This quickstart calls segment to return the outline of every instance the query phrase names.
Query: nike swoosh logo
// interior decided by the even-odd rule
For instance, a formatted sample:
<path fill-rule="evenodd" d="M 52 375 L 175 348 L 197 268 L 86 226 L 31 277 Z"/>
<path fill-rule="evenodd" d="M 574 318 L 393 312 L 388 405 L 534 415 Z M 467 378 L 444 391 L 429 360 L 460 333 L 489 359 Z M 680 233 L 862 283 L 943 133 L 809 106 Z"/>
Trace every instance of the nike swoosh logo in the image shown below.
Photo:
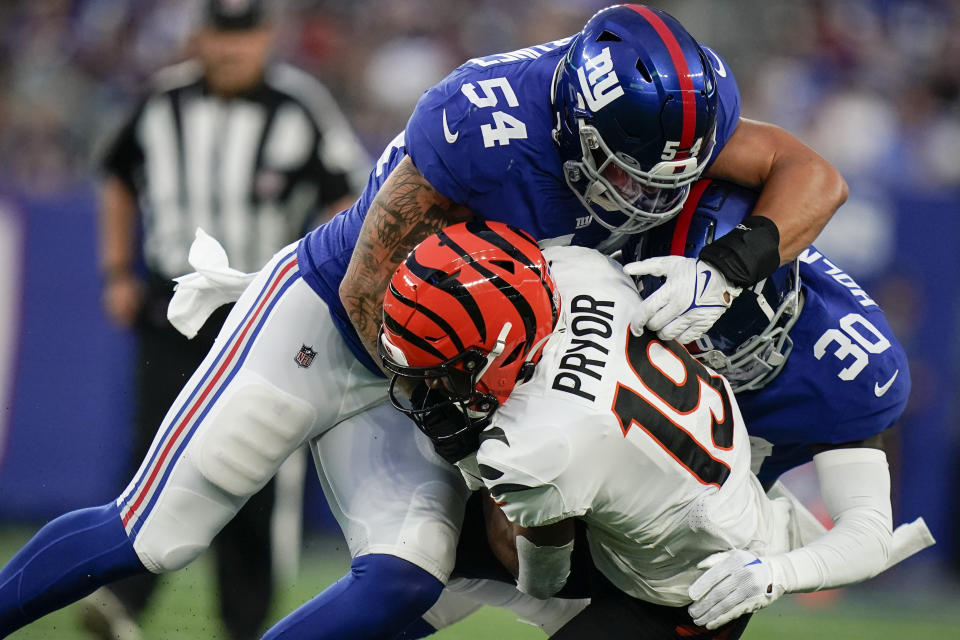
<path fill-rule="evenodd" d="M 715 72 L 721 77 L 726 77 L 727 75 L 725 68 L 722 61 L 719 57 L 713 50 L 707 49 L 714 59 L 719 67 L 715 66 L 713 67 Z"/>
<path fill-rule="evenodd" d="M 698 298 L 701 298 L 705 292 L 708 284 L 711 278 L 712 273 L 709 271 L 705 271 L 704 274 L 706 276 L 703 282 L 703 286 L 702 286 L 698 295 Z"/>
<path fill-rule="evenodd" d="M 446 109 L 443 109 L 442 116 L 442 122 L 444 131 L 444 135 L 447 142 L 451 144 L 456 142 L 459 136 L 459 132 L 454 133 L 450 132 L 448 125 L 446 113 Z"/>
<path fill-rule="evenodd" d="M 877 398 L 882 397 L 890 388 L 899 374 L 899 369 L 897 369 L 891 378 L 882 386 L 876 381 L 874 391 Z"/>

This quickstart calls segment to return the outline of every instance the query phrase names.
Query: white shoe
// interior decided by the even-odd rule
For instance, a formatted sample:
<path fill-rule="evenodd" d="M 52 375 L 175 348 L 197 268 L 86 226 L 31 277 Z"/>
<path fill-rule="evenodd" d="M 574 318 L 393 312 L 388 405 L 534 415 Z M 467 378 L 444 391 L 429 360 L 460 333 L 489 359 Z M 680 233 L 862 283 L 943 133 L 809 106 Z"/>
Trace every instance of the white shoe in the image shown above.
<path fill-rule="evenodd" d="M 81 611 L 80 625 L 99 640 L 143 640 L 141 630 L 121 601 L 108 588 L 101 588 L 80 601 Z"/>

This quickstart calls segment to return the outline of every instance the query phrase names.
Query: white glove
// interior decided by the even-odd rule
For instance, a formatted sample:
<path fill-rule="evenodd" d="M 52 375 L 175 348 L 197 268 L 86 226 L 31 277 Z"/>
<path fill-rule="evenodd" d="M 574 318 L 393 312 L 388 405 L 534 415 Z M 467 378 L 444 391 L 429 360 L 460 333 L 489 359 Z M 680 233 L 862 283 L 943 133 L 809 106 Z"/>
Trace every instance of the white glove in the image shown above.
<path fill-rule="evenodd" d="M 708 569 L 689 587 L 688 594 L 693 602 L 687 609 L 694 623 L 713 630 L 743 615 L 767 606 L 780 597 L 785 591 L 775 562 L 764 560 L 749 552 L 741 549 L 714 554 L 698 564 L 698 569 Z"/>
<path fill-rule="evenodd" d="M 723 274 L 713 266 L 698 259 L 679 256 L 665 256 L 652 258 L 624 265 L 624 272 L 631 276 L 663 276 L 667 279 L 660 288 L 643 300 L 631 322 L 631 329 L 635 335 L 641 335 L 644 326 L 654 331 L 663 340 L 676 339 L 682 344 L 693 342 L 709 330 L 730 305 L 742 289 L 729 283 Z"/>

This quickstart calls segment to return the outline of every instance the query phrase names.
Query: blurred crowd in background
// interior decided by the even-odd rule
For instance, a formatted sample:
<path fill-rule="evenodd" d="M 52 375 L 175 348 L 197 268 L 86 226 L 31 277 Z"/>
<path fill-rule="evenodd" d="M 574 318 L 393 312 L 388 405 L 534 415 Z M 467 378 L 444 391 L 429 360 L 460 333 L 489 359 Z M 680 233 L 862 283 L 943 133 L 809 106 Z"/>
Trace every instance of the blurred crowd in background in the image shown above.
<path fill-rule="evenodd" d="M 897 229 L 922 219 L 924 197 L 960 213 L 960 2 L 949 0 L 658 0 L 652 3 L 676 16 L 698 40 L 718 50 L 740 83 L 743 115 L 783 126 L 837 165 L 851 185 L 851 198 L 816 244 L 859 280 L 869 285 L 910 354 L 914 393 L 906 419 L 917 424 L 912 456 L 922 456 L 928 434 L 938 434 L 929 444 L 945 462 L 917 481 L 904 503 L 941 482 L 945 488 L 960 477 L 942 477 L 944 468 L 953 474 L 960 447 L 953 425 L 956 415 L 950 347 L 930 346 L 926 322 L 935 304 L 936 283 L 921 289 L 925 267 L 912 268 Z M 93 166 L 98 148 L 136 102 L 153 71 L 189 56 L 189 35 L 197 20 L 195 0 L 4 0 L 0 12 L 0 196 L 58 199 L 94 184 Z M 552 40 L 575 33 L 593 12 L 610 2 L 582 0 L 286 0 L 279 30 L 276 54 L 317 75 L 337 99 L 373 159 L 402 128 L 420 94 L 465 59 Z M 960 273 L 957 262 L 933 267 Z M 936 325 L 955 329 L 955 316 Z"/>
<path fill-rule="evenodd" d="M 960 49 L 960 3 L 943 0 L 739 0 L 735 3 L 694 0 L 665 0 L 656 4 L 679 18 L 697 38 L 719 50 L 737 76 L 743 96 L 743 115 L 781 124 L 837 164 L 851 182 L 909 184 L 924 190 L 960 185 Z M 137 98 L 147 77 L 163 65 L 184 58 L 197 4 L 191 0 L 11 0 L 0 5 L 0 179 L 9 188 L 51 193 L 88 178 L 95 146 Z M 465 59 L 555 39 L 575 32 L 592 12 L 608 3 L 594 0 L 445 0 L 290 0 L 285 3 L 277 53 L 318 75 L 336 95 L 373 156 L 401 129 L 420 93 Z"/>

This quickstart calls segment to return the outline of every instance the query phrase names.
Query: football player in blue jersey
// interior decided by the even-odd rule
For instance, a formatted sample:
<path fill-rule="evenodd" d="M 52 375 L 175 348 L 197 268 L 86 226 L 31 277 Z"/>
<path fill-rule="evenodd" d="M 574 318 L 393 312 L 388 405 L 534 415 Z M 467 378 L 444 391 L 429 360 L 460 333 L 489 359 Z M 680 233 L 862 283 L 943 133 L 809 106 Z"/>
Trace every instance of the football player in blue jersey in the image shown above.
<path fill-rule="evenodd" d="M 882 432 L 892 427 L 905 408 L 910 388 L 910 376 L 905 352 L 894 336 L 880 307 L 856 282 L 813 246 L 802 251 L 796 260 L 777 269 L 773 274 L 742 294 L 703 337 L 687 345 L 689 350 L 732 383 L 757 451 L 758 475 L 767 489 L 783 472 L 811 460 L 819 443 L 825 446 L 866 441 L 879 442 Z M 638 260 L 625 268 L 638 279 L 645 297 L 659 296 L 657 275 L 665 264 L 694 254 L 734 230 L 754 209 L 757 193 L 727 182 L 703 180 L 695 184 L 692 195 L 678 217 L 632 242 L 623 253 Z"/>
<path fill-rule="evenodd" d="M 673 217 L 683 206 L 692 183 L 702 175 L 729 180 L 761 191 L 754 214 L 745 227 L 665 275 L 670 298 L 688 299 L 687 292 L 696 291 L 694 305 L 661 309 L 642 304 L 635 320 L 667 338 L 692 338 L 715 320 L 741 288 L 755 284 L 807 247 L 847 195 L 846 184 L 835 168 L 783 129 L 741 117 L 739 92 L 732 72 L 717 53 L 696 41 L 669 15 L 644 5 L 619 5 L 599 11 L 575 37 L 468 61 L 423 95 L 395 146 L 377 165 L 383 180 L 374 197 L 344 219 L 341 239 L 314 237 L 306 250 L 326 253 L 334 241 L 350 267 L 335 265 L 342 305 L 333 303 L 355 327 L 365 350 L 375 354 L 380 304 L 391 274 L 409 250 L 432 231 L 472 216 L 514 224 L 532 234 L 542 244 L 574 244 L 612 250 L 625 234 L 642 232 Z M 697 291 L 697 278 L 709 273 L 705 289 Z"/>
<path fill-rule="evenodd" d="M 894 425 L 905 408 L 911 386 L 907 358 L 876 302 L 845 273 L 813 246 L 803 249 L 797 259 L 746 290 L 702 337 L 687 346 L 692 353 L 730 381 L 751 437 L 753 466 L 763 486 L 769 490 L 782 473 L 813 459 L 823 500 L 836 526 L 812 544 L 779 557 L 755 559 L 738 552 L 722 558 L 691 587 L 691 613 L 697 623 L 714 627 L 788 592 L 818 590 L 863 581 L 904 557 L 906 547 L 912 552 L 933 542 L 921 521 L 907 526 L 895 536 L 891 528 L 890 480 L 882 433 Z M 698 181 L 679 216 L 649 232 L 625 249 L 626 254 L 643 260 L 627 265 L 624 270 L 638 278 L 648 299 L 660 298 L 658 276 L 668 270 L 669 263 L 691 256 L 730 233 L 755 211 L 757 193 L 722 181 Z"/>
<path fill-rule="evenodd" d="M 47 524 L 0 572 L 0 637 L 110 581 L 135 573 L 174 571 L 196 558 L 243 504 L 302 442 L 310 443 L 326 493 L 354 556 L 350 574 L 269 631 L 268 639 L 394 637 L 435 602 L 451 570 L 466 496 L 449 466 L 408 436 L 403 417 L 386 403 L 387 386 L 374 357 L 383 295 L 393 271 L 415 244 L 446 225 L 473 217 L 511 223 L 545 244 L 577 244 L 613 250 L 628 236 L 665 222 L 680 212 L 692 185 L 702 175 L 728 179 L 761 190 L 753 214 L 741 227 L 664 274 L 671 298 L 693 298 L 694 303 L 678 309 L 642 304 L 633 324 L 656 331 L 662 336 L 693 339 L 723 312 L 741 290 L 758 282 L 805 249 L 846 196 L 846 184 L 831 165 L 782 129 L 739 117 L 739 93 L 731 71 L 714 51 L 698 43 L 670 15 L 643 5 L 617 5 L 596 13 L 576 36 L 512 52 L 470 60 L 424 94 L 406 127 L 379 159 L 359 202 L 272 259 L 243 292 L 215 346 L 166 415 L 149 455 L 123 494 L 105 506 L 71 512 Z M 199 309 L 237 297 L 222 292 L 241 281 L 203 242 L 195 255 L 203 265 L 193 283 Z"/>

